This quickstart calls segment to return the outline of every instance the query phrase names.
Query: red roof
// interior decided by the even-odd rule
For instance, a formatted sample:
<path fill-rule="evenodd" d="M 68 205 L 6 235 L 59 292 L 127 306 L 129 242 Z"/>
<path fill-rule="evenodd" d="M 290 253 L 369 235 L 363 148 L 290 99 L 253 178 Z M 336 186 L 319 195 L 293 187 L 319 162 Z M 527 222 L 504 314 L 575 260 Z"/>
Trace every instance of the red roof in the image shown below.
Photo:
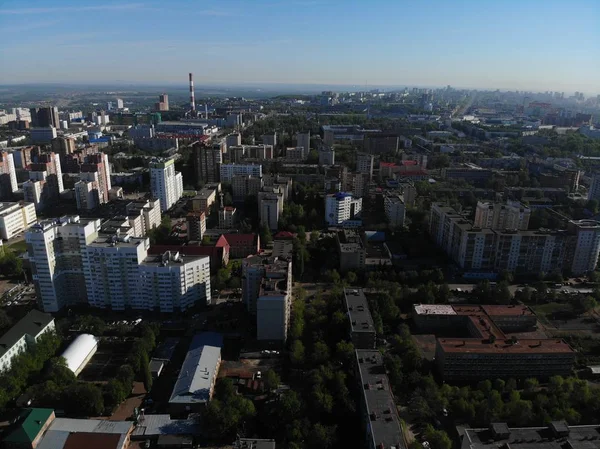
<path fill-rule="evenodd" d="M 255 244 L 256 240 L 256 234 L 224 234 L 220 237 L 224 237 L 231 247 L 244 246 L 249 246 Z"/>
<path fill-rule="evenodd" d="M 74 432 L 69 435 L 66 440 L 63 449 L 79 449 L 83 448 L 90 449 L 109 449 L 113 448 L 117 449 L 119 446 L 119 442 L 121 438 L 121 434 L 113 434 L 90 432 Z"/>
<path fill-rule="evenodd" d="M 288 231 L 280 231 L 272 238 L 277 239 L 293 239 L 295 235 Z"/>
<path fill-rule="evenodd" d="M 231 211 L 237 210 L 235 209 L 237 208 L 230 206 L 226 206 L 225 205 L 224 210 Z"/>
<path fill-rule="evenodd" d="M 401 162 L 401 165 L 407 166 L 410 165 L 417 165 L 417 161 L 413 160 L 405 160 Z"/>
<path fill-rule="evenodd" d="M 229 242 L 227 240 L 224 235 L 221 235 L 217 241 L 215 245 L 215 247 L 223 247 L 230 246 Z"/>
<path fill-rule="evenodd" d="M 380 162 L 380 167 L 392 167 L 396 166 L 396 163 L 392 162 Z"/>

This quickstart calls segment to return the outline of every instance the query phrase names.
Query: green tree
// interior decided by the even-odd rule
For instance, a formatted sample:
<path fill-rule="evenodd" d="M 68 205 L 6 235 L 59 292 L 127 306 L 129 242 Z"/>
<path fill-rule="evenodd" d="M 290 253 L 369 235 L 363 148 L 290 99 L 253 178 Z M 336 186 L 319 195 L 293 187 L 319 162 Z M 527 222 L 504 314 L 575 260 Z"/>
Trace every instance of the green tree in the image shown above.
<path fill-rule="evenodd" d="M 327 449 L 331 448 L 334 444 L 336 440 L 336 426 L 329 426 L 318 423 L 313 426 L 312 430 L 309 435 L 309 447 L 312 449 Z"/>
<path fill-rule="evenodd" d="M 265 225 L 261 225 L 259 229 L 259 233 L 261 244 L 261 246 L 266 247 L 272 243 L 273 239 L 272 240 L 272 235 L 270 229 Z"/>
<path fill-rule="evenodd" d="M 271 391 L 277 389 L 280 383 L 280 378 L 278 374 L 270 368 L 265 374 L 263 380 L 264 380 L 264 384 L 267 391 Z"/>
<path fill-rule="evenodd" d="M 304 363 L 305 355 L 305 350 L 304 346 L 300 340 L 296 340 L 291 344 L 290 356 L 290 360 L 293 365 L 299 366 Z"/>
<path fill-rule="evenodd" d="M 452 449 L 452 442 L 446 433 L 446 432 L 434 429 L 429 423 L 425 429 L 424 434 L 424 438 L 429 442 L 432 449 Z"/>
<path fill-rule="evenodd" d="M 76 383 L 69 387 L 65 390 L 63 400 L 66 413 L 74 416 L 83 417 L 98 416 L 104 411 L 104 402 L 102 392 L 96 385 L 89 383 Z"/>
<path fill-rule="evenodd" d="M 103 392 L 104 403 L 107 408 L 112 409 L 118 405 L 126 399 L 128 395 L 128 391 L 120 381 L 116 379 L 111 379 L 108 383 L 104 385 Z"/>

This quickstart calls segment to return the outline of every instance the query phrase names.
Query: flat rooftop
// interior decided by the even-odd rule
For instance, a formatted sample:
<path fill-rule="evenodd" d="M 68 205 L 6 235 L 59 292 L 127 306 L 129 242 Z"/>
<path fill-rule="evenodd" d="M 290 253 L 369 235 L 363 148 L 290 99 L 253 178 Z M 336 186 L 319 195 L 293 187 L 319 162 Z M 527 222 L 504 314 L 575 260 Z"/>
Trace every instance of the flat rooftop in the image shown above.
<path fill-rule="evenodd" d="M 375 350 L 355 350 L 361 380 L 361 384 L 372 436 L 372 447 L 387 449 L 406 449 L 403 440 L 402 431 L 393 396 L 385 370 L 382 353 Z"/>
<path fill-rule="evenodd" d="M 562 339 L 525 339 L 521 340 L 517 339 L 515 344 L 511 339 L 496 340 L 493 344 L 487 340 L 472 338 L 460 339 L 462 338 L 440 338 L 437 343 L 443 348 L 446 353 L 481 353 L 490 354 L 494 353 L 511 354 L 518 354 L 529 353 L 533 354 L 542 353 L 573 353 L 573 349 Z"/>
<path fill-rule="evenodd" d="M 563 449 L 567 448 L 574 449 L 598 449 L 600 445 L 600 426 L 596 425 L 582 426 L 568 426 L 563 423 L 557 423 L 556 427 L 561 430 L 558 436 L 552 429 L 552 424 L 546 427 L 510 428 L 506 427 L 504 431 L 494 439 L 494 435 L 491 429 L 463 429 L 463 449 L 467 440 L 467 447 L 471 449 L 497 449 L 506 445 L 512 449 Z"/>
<path fill-rule="evenodd" d="M 114 235 L 101 235 L 87 246 L 91 247 L 95 247 L 99 248 L 106 247 L 123 247 L 132 248 L 136 247 L 146 240 L 143 238 L 130 237 L 128 236 L 118 238 Z"/>
<path fill-rule="evenodd" d="M 372 317 L 369 308 L 368 301 L 362 289 L 345 289 L 344 294 L 347 311 L 350 319 L 352 332 L 370 332 L 374 333 L 375 329 Z"/>
<path fill-rule="evenodd" d="M 414 306 L 414 310 L 416 314 L 423 315 L 456 315 L 454 308 L 450 305 L 443 305 L 423 304 L 419 304 Z"/>

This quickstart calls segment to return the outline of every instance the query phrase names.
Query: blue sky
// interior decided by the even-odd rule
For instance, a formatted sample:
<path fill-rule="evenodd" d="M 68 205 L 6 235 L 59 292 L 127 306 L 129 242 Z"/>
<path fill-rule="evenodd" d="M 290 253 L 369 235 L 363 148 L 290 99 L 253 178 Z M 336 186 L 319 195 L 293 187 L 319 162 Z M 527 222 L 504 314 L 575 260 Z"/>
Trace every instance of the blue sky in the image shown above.
<path fill-rule="evenodd" d="M 188 71 L 194 72 L 196 84 L 281 83 L 417 86 L 449 84 L 458 87 L 576 91 L 600 93 L 600 0 L 338 0 L 300 0 L 142 1 L 0 0 L 0 28 L 3 38 L 0 54 L 0 83 L 68 82 L 91 83 L 133 82 L 186 84 Z"/>

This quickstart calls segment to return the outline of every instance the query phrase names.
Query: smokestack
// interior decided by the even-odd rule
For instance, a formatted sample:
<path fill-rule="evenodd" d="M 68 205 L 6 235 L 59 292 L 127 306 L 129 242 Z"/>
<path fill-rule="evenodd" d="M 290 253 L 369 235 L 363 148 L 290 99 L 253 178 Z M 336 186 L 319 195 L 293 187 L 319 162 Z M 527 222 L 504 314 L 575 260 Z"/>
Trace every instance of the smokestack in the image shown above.
<path fill-rule="evenodd" d="M 208 119 L 208 107 L 206 102 L 205 105 L 205 119 Z"/>
<path fill-rule="evenodd" d="M 191 111 L 195 113 L 195 97 L 194 93 L 193 74 L 189 72 L 189 77 L 190 97 L 190 101 Z"/>

